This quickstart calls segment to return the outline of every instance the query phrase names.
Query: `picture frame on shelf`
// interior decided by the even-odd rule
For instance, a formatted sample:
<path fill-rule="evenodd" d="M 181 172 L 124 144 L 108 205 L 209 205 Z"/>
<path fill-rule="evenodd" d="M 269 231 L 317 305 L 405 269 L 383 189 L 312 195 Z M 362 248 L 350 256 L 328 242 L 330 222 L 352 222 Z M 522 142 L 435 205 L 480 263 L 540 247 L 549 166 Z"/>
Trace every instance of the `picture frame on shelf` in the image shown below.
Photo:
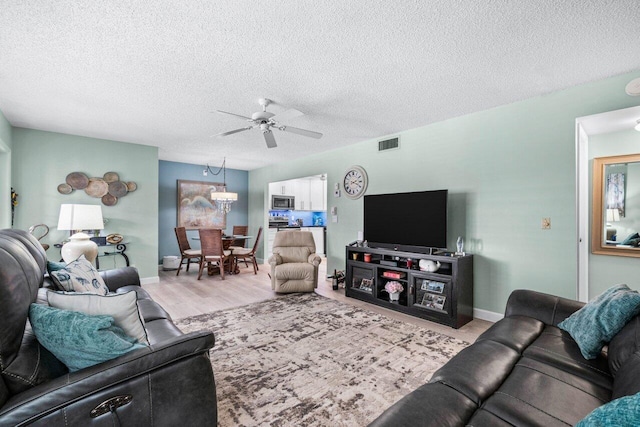
<path fill-rule="evenodd" d="M 436 293 L 442 294 L 443 293 L 445 284 L 441 282 L 434 281 L 425 279 L 423 282 L 423 286 L 424 286 L 426 281 L 426 291 Z"/>
<path fill-rule="evenodd" d="M 445 295 L 438 295 L 426 292 L 424 295 L 420 304 L 428 308 L 433 308 L 443 310 L 446 299 Z"/>
<path fill-rule="evenodd" d="M 363 278 L 361 281 L 359 288 L 360 290 L 367 291 L 372 291 L 373 287 L 373 279 L 369 279 Z"/>

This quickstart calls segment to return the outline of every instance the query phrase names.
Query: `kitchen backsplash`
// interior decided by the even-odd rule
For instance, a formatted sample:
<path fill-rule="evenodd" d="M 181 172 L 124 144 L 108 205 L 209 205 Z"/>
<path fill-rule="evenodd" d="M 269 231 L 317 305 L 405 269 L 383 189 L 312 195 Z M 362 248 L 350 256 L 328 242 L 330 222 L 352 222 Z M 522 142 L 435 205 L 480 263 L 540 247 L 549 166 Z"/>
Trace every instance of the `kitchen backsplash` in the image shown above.
<path fill-rule="evenodd" d="M 285 210 L 270 210 L 269 213 L 270 216 L 276 216 L 287 217 L 289 220 L 289 225 L 296 225 L 296 220 L 302 219 L 303 223 L 302 226 L 326 226 L 326 211 L 307 211 Z"/>

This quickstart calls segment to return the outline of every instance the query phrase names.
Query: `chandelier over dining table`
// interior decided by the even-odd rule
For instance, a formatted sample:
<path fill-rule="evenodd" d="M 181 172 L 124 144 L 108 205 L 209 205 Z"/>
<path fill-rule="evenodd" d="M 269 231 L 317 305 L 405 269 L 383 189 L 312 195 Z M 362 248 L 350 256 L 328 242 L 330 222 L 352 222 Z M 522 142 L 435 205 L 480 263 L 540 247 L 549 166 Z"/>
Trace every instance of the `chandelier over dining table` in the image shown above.
<path fill-rule="evenodd" d="M 238 193 L 227 191 L 226 180 L 226 157 L 223 160 L 222 166 L 214 172 L 208 164 L 203 172 L 205 176 L 210 172 L 214 175 L 218 175 L 221 171 L 223 174 L 223 186 L 222 191 L 212 191 L 210 196 L 212 201 L 214 201 L 218 210 L 226 214 L 230 212 L 232 203 L 238 200 Z"/>

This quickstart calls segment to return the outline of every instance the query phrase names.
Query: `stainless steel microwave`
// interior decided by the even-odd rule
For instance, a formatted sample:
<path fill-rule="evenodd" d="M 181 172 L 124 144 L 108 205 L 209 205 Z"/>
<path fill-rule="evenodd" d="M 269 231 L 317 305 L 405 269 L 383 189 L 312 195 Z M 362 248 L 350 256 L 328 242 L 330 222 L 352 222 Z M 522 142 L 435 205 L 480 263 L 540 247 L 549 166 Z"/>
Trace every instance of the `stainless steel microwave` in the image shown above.
<path fill-rule="evenodd" d="M 295 196 L 277 195 L 272 195 L 272 199 L 271 208 L 275 210 L 282 210 L 295 209 Z"/>

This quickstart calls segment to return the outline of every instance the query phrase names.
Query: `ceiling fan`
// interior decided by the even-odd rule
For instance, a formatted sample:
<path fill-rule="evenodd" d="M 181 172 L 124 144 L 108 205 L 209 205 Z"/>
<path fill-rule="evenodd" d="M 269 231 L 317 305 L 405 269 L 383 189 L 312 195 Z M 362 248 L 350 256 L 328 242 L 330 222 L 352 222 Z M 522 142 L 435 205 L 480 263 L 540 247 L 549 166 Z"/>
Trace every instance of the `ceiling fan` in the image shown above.
<path fill-rule="evenodd" d="M 266 107 L 273 101 L 265 98 L 260 98 L 259 103 L 262 107 L 262 111 L 256 112 L 250 117 L 228 112 L 215 110 L 220 113 L 242 118 L 251 123 L 249 126 L 221 133 L 213 136 L 225 136 L 241 132 L 255 128 L 259 128 L 262 132 L 268 148 L 273 148 L 277 146 L 274 136 L 271 130 L 273 128 L 283 131 L 289 132 L 304 136 L 318 139 L 322 137 L 322 133 L 297 128 L 282 124 L 282 121 L 289 120 L 304 115 L 303 113 L 295 109 L 290 109 L 276 115 L 266 111 Z"/>

